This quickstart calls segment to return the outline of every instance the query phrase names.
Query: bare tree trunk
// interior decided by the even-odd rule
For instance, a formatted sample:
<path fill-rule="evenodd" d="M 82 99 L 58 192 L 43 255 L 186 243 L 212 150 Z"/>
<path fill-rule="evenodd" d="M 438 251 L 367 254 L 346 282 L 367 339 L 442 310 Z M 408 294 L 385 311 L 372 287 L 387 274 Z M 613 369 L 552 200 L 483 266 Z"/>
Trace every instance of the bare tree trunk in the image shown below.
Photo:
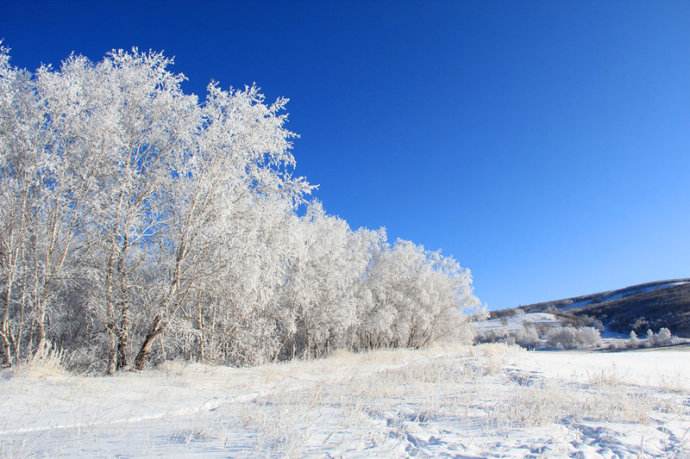
<path fill-rule="evenodd" d="M 24 183 L 25 184 L 21 194 L 21 204 L 19 212 L 20 221 L 19 226 L 15 231 L 10 230 L 7 246 L 7 264 L 8 268 L 7 283 L 5 293 L 3 315 L 0 324 L 0 342 L 3 352 L 3 366 L 11 366 L 13 358 L 18 361 L 18 351 L 15 340 L 12 334 L 9 320 L 13 289 L 19 261 L 20 249 L 23 245 L 20 240 L 26 233 L 28 211 L 29 193 L 29 181 L 25 175 Z M 11 348 L 14 347 L 14 356 Z"/>
<path fill-rule="evenodd" d="M 153 344 L 157 338 L 163 333 L 165 326 L 162 321 L 161 315 L 173 301 L 180 289 L 181 277 L 181 264 L 187 253 L 187 248 L 183 239 L 176 252 L 176 260 L 173 278 L 169 286 L 168 291 L 162 300 L 160 305 L 159 312 L 154 318 L 146 337 L 135 359 L 135 370 L 143 370 L 149 358 Z"/>
<path fill-rule="evenodd" d="M 155 316 L 139 352 L 136 357 L 135 362 L 135 369 L 140 371 L 143 370 L 150 356 L 151 351 L 157 337 L 160 336 L 164 328 L 160 315 Z"/>
<path fill-rule="evenodd" d="M 125 233 L 123 246 L 118 261 L 118 273 L 120 280 L 119 286 L 120 300 L 121 322 L 118 336 L 119 340 L 117 347 L 118 360 L 117 369 L 125 369 L 128 367 L 127 356 L 127 350 L 129 338 L 129 329 L 130 325 L 129 316 L 129 303 L 126 298 L 126 274 L 125 270 L 126 256 L 128 248 L 128 239 Z"/>
<path fill-rule="evenodd" d="M 22 293 L 22 297 L 20 305 L 19 320 L 18 328 L 15 340 L 16 344 L 16 357 L 19 362 L 22 359 L 22 351 L 24 332 L 26 310 L 27 294 L 26 289 L 23 289 Z M 25 352 L 23 354 L 28 357 L 30 355 L 31 349 L 30 348 Z"/>
<path fill-rule="evenodd" d="M 11 367 L 12 363 L 12 358 L 10 341 L 7 335 L 7 331 L 3 330 L 0 334 L 0 338 L 2 346 L 3 354 L 2 367 Z"/>
<path fill-rule="evenodd" d="M 45 343 L 46 336 L 45 325 L 45 310 L 41 292 L 40 294 L 39 266 L 37 262 L 34 271 L 34 282 L 33 295 L 37 313 L 35 317 L 37 334 L 37 350 L 42 349 Z"/>
<path fill-rule="evenodd" d="M 204 325 L 203 308 L 201 302 L 197 302 L 197 321 L 199 332 L 198 340 L 199 346 L 198 353 L 199 351 L 199 361 L 203 363 L 205 360 L 205 344 Z"/>
<path fill-rule="evenodd" d="M 9 321 L 10 309 L 16 264 L 16 255 L 11 255 L 10 253 L 9 270 L 6 288 L 4 298 L 4 306 L 2 320 L 0 324 L 0 336 L 3 352 L 3 366 L 8 367 L 12 366 L 11 333 Z"/>
<path fill-rule="evenodd" d="M 117 336 L 114 313 L 112 293 L 112 280 L 114 259 L 115 243 L 113 240 L 112 247 L 112 251 L 108 259 L 107 265 L 106 278 L 106 329 L 108 336 L 108 350 L 106 372 L 109 375 L 114 374 L 117 368 Z"/>
<path fill-rule="evenodd" d="M 59 225 L 61 214 L 59 205 L 55 202 L 53 210 L 50 216 L 50 240 L 44 258 L 42 277 L 39 279 L 38 270 L 38 266 L 36 266 L 36 284 L 35 288 L 36 296 L 36 302 L 38 309 L 37 329 L 38 337 L 37 349 L 43 349 L 46 341 L 46 305 L 48 298 L 49 278 L 61 268 L 67 253 L 69 243 L 66 246 L 58 268 L 54 263 L 54 255 L 57 247 L 59 235 Z"/>
<path fill-rule="evenodd" d="M 117 336 L 113 328 L 112 323 L 107 327 L 108 333 L 108 354 L 107 361 L 106 374 L 112 375 L 116 372 L 117 368 Z"/>
<path fill-rule="evenodd" d="M 45 328 L 46 317 L 45 304 L 42 302 L 40 302 L 37 323 L 37 338 L 38 340 L 37 345 L 37 349 L 42 349 L 45 344 L 46 340 L 46 326 Z"/>
<path fill-rule="evenodd" d="M 108 335 L 108 349 L 106 373 L 110 375 L 114 374 L 118 367 L 118 348 L 117 346 L 119 334 L 117 328 L 114 306 L 113 289 L 113 278 L 115 267 L 115 257 L 118 256 L 118 260 L 122 255 L 119 250 L 117 243 L 117 230 L 122 210 L 123 200 L 123 195 L 120 191 L 118 198 L 118 202 L 115 221 L 110 235 L 111 239 L 111 248 L 106 265 L 106 284 L 105 288 L 106 292 L 106 328 Z"/>

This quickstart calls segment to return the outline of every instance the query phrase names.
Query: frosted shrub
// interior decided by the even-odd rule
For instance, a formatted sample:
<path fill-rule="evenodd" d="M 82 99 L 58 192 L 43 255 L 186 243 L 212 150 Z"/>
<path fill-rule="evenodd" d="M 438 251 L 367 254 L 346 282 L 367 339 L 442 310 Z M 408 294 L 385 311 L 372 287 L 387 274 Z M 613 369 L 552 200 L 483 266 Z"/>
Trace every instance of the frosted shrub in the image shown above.
<path fill-rule="evenodd" d="M 476 334 L 474 342 L 478 344 L 485 343 L 502 343 L 510 345 L 518 345 L 527 349 L 535 349 L 540 347 L 542 343 L 538 330 L 533 325 L 524 325 L 517 330 L 502 329 L 485 331 Z"/>
<path fill-rule="evenodd" d="M 668 328 L 661 328 L 655 337 L 655 345 L 659 346 L 663 346 L 672 344 L 673 342 L 672 334 Z"/>
<path fill-rule="evenodd" d="M 668 328 L 661 328 L 656 334 L 650 329 L 647 330 L 646 340 L 644 344 L 647 347 L 653 347 L 673 345 L 674 341 L 673 336 Z"/>
<path fill-rule="evenodd" d="M 515 343 L 520 346 L 529 349 L 533 349 L 538 347 L 541 343 L 539 335 L 535 327 L 533 326 L 527 326 L 523 325 L 522 329 L 519 329 L 515 336 Z"/>
<path fill-rule="evenodd" d="M 598 346 L 601 342 L 601 338 L 600 329 L 593 327 L 582 327 L 584 328 L 579 328 L 577 334 L 579 344 L 580 343 L 585 347 L 591 347 Z"/>
<path fill-rule="evenodd" d="M 551 347 L 559 349 L 577 349 L 594 347 L 600 345 L 601 341 L 600 331 L 592 327 L 577 328 L 568 326 L 555 328 L 549 331 L 546 336 L 546 344 Z"/>
<path fill-rule="evenodd" d="M 523 324 L 521 328 L 514 330 L 489 330 L 475 336 L 475 343 L 495 343 L 516 344 L 527 349 L 539 349 L 543 348 L 556 349 L 583 349 L 596 347 L 601 345 L 601 338 L 599 330 L 593 327 L 574 327 L 570 326 L 562 327 L 538 327 Z"/>
<path fill-rule="evenodd" d="M 677 341 L 668 328 L 661 328 L 658 333 L 654 333 L 652 329 L 648 329 L 644 339 L 639 339 L 634 330 L 630 332 L 630 337 L 624 346 L 630 349 L 635 349 L 643 347 L 649 348 L 650 347 L 656 347 L 673 345 Z"/>

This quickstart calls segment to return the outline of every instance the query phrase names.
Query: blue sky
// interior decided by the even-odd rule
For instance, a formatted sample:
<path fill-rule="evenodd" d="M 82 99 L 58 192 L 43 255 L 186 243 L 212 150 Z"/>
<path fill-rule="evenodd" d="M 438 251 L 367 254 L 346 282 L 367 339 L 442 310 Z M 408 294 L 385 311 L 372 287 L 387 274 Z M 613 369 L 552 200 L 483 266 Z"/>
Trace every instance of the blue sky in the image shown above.
<path fill-rule="evenodd" d="M 410 239 L 454 256 L 474 272 L 477 293 L 492 309 L 620 287 L 639 282 L 690 275 L 690 3 L 669 1 L 533 2 L 452 1 L 302 2 L 96 2 L 37 2 L 5 0 L 0 17 L 0 33 L 16 65 L 33 69 L 41 63 L 56 63 L 72 50 L 96 59 L 112 48 L 160 49 L 177 58 L 175 69 L 188 75 L 187 90 L 201 93 L 209 79 L 236 86 L 257 82 L 269 97 L 289 96 L 290 128 L 302 134 L 295 147 L 299 173 L 321 186 L 317 194 L 329 211 L 346 219 L 354 226 L 387 227 L 390 236 Z"/>

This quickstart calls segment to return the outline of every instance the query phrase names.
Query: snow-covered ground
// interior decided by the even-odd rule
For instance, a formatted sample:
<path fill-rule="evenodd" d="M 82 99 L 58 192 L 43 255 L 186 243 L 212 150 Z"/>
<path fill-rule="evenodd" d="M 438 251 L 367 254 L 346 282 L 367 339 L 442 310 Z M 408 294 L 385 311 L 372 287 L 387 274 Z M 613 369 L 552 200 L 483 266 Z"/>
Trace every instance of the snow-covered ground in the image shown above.
<path fill-rule="evenodd" d="M 57 372 L 0 372 L 0 457 L 365 457 L 690 457 L 690 350 L 682 348 L 606 353 L 570 352 L 530 352 L 507 346 L 495 345 L 441 347 L 420 351 L 382 351 L 363 354 L 339 353 L 328 359 L 237 369 L 170 363 L 157 370 L 110 377 L 71 376 Z"/>

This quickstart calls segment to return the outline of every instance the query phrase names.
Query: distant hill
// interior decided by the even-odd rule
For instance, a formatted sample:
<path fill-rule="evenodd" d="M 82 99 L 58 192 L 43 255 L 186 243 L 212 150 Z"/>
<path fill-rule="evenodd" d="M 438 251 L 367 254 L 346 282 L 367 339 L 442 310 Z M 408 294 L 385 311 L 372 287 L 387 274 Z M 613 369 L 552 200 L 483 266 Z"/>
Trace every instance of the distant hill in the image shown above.
<path fill-rule="evenodd" d="M 638 333 L 645 333 L 647 329 L 657 330 L 663 327 L 669 328 L 676 336 L 690 337 L 690 278 L 652 282 L 628 287 L 622 289 L 522 306 L 491 312 L 492 317 L 498 318 L 513 315 L 517 308 L 529 313 L 551 312 L 579 318 L 594 318 L 600 320 L 609 330 L 624 333 L 634 330 Z"/>

